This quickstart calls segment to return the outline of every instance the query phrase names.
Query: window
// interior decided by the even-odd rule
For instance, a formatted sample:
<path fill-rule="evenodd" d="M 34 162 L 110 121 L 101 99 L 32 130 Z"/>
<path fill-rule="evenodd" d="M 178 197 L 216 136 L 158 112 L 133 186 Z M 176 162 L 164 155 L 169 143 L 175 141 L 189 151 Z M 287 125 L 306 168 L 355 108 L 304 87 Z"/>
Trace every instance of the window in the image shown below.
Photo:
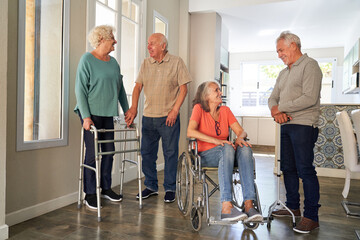
<path fill-rule="evenodd" d="M 161 33 L 168 38 L 168 20 L 159 13 L 158 12 L 154 10 L 153 27 L 153 32 L 156 33 Z"/>
<path fill-rule="evenodd" d="M 232 70 L 230 73 L 230 102 L 230 106 L 236 115 L 249 115 L 250 112 L 253 115 L 266 116 L 270 114 L 267 103 L 269 97 L 275 84 L 277 76 L 284 67 L 283 63 L 277 62 L 263 62 L 245 63 L 241 63 L 240 70 Z"/>
<path fill-rule="evenodd" d="M 116 31 L 114 35 L 118 43 L 115 47 L 115 51 L 109 54 L 116 58 L 120 66 L 124 81 L 123 82 L 128 97 L 129 105 L 131 107 L 131 100 L 132 92 L 137 75 L 140 63 L 139 64 L 140 30 L 140 12 L 141 0 L 89 0 L 88 31 L 90 31 L 93 27 L 106 24 L 115 27 Z M 88 51 L 92 51 L 92 48 L 88 42 Z M 123 115 L 121 107 L 119 107 L 120 115 Z"/>
<path fill-rule="evenodd" d="M 131 98 L 133 89 L 140 65 L 141 56 L 145 55 L 140 49 L 140 42 L 146 42 L 142 39 L 146 36 L 146 29 L 140 27 L 140 25 L 142 10 L 146 4 L 146 0 L 88 0 L 88 32 L 94 27 L 100 25 L 107 24 L 115 27 L 114 36 L 118 43 L 115 47 L 115 51 L 110 53 L 119 63 L 123 77 L 123 82 L 128 99 L 129 105 L 131 107 Z M 124 118 L 124 114 L 121 107 L 119 105 L 119 117 L 114 117 L 114 123 L 125 123 Z M 136 153 L 128 153 L 115 156 L 124 159 L 136 159 Z M 138 116 L 134 121 L 139 127 L 142 108 L 142 96 L 139 101 L 139 112 Z M 114 176 L 119 173 L 120 166 L 114 166 L 113 171 L 113 179 L 120 179 Z M 133 149 L 137 147 L 135 142 L 131 142 L 126 144 L 129 149 Z M 118 149 L 123 149 L 125 143 L 116 143 L 115 146 Z M 135 133 L 128 133 L 127 138 L 136 138 Z M 136 173 L 136 166 L 130 165 L 127 169 L 133 169 Z M 88 42 L 87 51 L 92 51 L 92 48 Z M 123 137 L 119 133 L 115 133 L 117 138 Z M 121 164 L 120 161 L 115 161 L 115 165 Z M 115 124 L 115 129 L 119 127 L 119 125 Z M 146 47 L 142 46 L 144 50 L 144 52 Z M 142 25 L 145 25 L 143 21 Z"/>
<path fill-rule="evenodd" d="M 236 115 L 243 115 L 266 116 L 270 116 L 270 111 L 268 108 L 268 99 L 270 96 L 276 81 L 278 75 L 281 70 L 285 68 L 284 64 L 279 61 L 275 61 L 271 62 L 248 62 L 250 63 L 242 62 L 239 70 L 232 70 L 230 73 L 231 77 L 230 86 L 230 106 Z M 336 66 L 336 59 L 317 59 L 318 62 L 323 74 L 321 96 L 321 103 L 331 103 L 331 97 L 333 77 L 337 75 L 335 74 Z"/>
<path fill-rule="evenodd" d="M 68 125 L 68 62 L 69 0 L 19 0 L 19 6 L 18 75 L 17 127 L 17 151 L 41 148 L 67 145 Z"/>

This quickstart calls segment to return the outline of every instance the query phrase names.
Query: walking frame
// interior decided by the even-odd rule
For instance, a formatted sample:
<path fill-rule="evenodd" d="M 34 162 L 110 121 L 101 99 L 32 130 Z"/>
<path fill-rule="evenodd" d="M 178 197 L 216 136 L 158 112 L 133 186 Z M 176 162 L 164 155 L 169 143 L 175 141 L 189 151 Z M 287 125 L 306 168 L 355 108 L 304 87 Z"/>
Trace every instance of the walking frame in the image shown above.
<path fill-rule="evenodd" d="M 123 157 L 121 161 L 120 182 L 120 194 L 122 195 L 123 191 L 124 175 L 125 164 L 126 162 L 137 165 L 137 175 L 139 191 L 139 209 L 142 209 L 142 203 L 141 180 L 141 165 L 140 142 L 140 133 L 137 127 L 133 125 L 129 128 L 126 127 L 121 129 L 98 129 L 92 125 L 90 130 L 94 136 L 95 160 L 95 168 L 84 163 L 85 155 L 84 130 L 82 127 L 81 132 L 81 143 L 80 166 L 79 182 L 78 203 L 78 209 L 82 208 L 83 186 L 83 175 L 82 171 L 84 167 L 95 172 L 96 180 L 97 209 L 98 222 L 102 221 L 101 220 L 101 214 L 100 191 L 100 174 L 101 160 L 100 156 L 104 155 L 119 154 L 123 154 Z M 119 143 L 123 143 L 123 148 L 119 151 L 112 151 L 104 152 L 99 149 L 99 144 L 104 143 L 112 143 L 110 142 Z M 98 140 L 98 134 L 105 132 L 114 132 L 114 140 Z M 126 153 L 131 153 L 136 151 L 137 155 L 137 159 L 136 161 L 124 158 Z M 126 149 L 126 142 L 136 142 L 136 147 L 131 149 Z M 135 138 L 127 138 L 127 133 L 134 132 L 137 134 Z M 115 135 L 116 131 L 120 133 L 120 139 L 116 139 Z M 121 139 L 121 135 L 123 135 L 124 139 Z"/>
<path fill-rule="evenodd" d="M 293 227 L 297 226 L 296 225 L 295 216 L 291 210 L 280 200 L 280 180 L 281 176 L 280 167 L 280 159 L 277 159 L 277 200 L 269 207 L 268 214 L 268 218 L 271 218 L 272 220 L 272 216 L 271 215 L 275 208 L 280 205 L 282 206 L 291 214 Z M 270 228 L 271 224 L 270 225 L 270 221 L 267 225 L 268 228 Z"/>

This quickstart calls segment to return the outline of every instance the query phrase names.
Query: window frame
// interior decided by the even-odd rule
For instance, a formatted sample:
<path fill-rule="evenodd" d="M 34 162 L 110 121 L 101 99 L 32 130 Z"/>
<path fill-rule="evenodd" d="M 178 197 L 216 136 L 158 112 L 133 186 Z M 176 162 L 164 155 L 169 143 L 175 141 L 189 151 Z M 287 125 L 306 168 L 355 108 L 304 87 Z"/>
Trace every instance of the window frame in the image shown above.
<path fill-rule="evenodd" d="M 26 0 L 19 0 L 19 14 L 18 19 L 19 23 L 18 30 L 18 62 L 17 95 L 17 123 L 16 146 L 16 151 L 21 151 L 64 146 L 68 145 L 68 133 L 69 123 L 68 125 L 69 113 L 69 33 L 70 11 L 70 0 L 62 0 L 63 4 L 62 23 L 62 56 L 61 67 L 62 71 L 61 82 L 61 113 L 62 119 L 60 129 L 60 138 L 53 139 L 24 141 L 24 96 L 25 84 L 24 80 L 25 76 L 25 28 Z"/>
<path fill-rule="evenodd" d="M 157 32 L 156 31 L 156 18 L 157 18 L 162 21 L 165 25 L 166 26 L 165 29 L 165 36 L 168 40 L 169 30 L 169 22 L 167 18 L 163 16 L 158 12 L 155 9 L 153 12 L 153 33 Z"/>

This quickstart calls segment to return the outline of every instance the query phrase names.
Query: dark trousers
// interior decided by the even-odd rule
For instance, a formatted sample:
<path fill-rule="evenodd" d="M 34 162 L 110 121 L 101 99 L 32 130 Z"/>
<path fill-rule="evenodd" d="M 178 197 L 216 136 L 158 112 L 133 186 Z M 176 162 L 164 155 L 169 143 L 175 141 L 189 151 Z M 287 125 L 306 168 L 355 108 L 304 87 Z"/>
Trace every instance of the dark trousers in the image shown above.
<path fill-rule="evenodd" d="M 113 154 L 111 155 L 102 155 L 101 162 L 100 185 L 103 190 L 107 190 L 111 188 L 111 184 L 112 178 L 111 178 L 113 162 Z M 86 150 L 85 155 L 85 159 L 84 163 L 90 166 L 95 167 L 95 156 L 94 139 L 94 135 L 89 131 L 84 130 L 84 138 Z M 89 169 L 84 168 L 84 192 L 87 194 L 96 194 L 96 179 L 95 172 Z M 114 129 L 113 117 L 108 117 L 96 116 L 92 115 L 91 118 L 94 124 L 97 129 Z M 98 149 L 104 152 L 107 151 L 114 151 L 115 149 L 114 143 L 101 143 Z M 100 140 L 114 140 L 114 132 L 107 132 L 105 133 L 99 133 L 98 138 Z M 83 120 L 80 114 L 81 125 L 83 124 Z"/>
<path fill-rule="evenodd" d="M 149 190 L 158 191 L 158 184 L 156 164 L 159 142 L 161 137 L 165 163 L 164 176 L 164 184 L 163 184 L 165 191 L 176 192 L 176 179 L 178 156 L 178 147 L 180 132 L 180 118 L 178 114 L 176 122 L 172 127 L 165 125 L 167 117 L 152 118 L 143 116 L 142 121 L 142 137 L 141 144 L 142 166 L 142 170 L 145 176 L 144 184 Z"/>
<path fill-rule="evenodd" d="M 281 126 L 281 169 L 283 173 L 287 199 L 286 204 L 290 209 L 299 209 L 300 205 L 299 182 L 299 178 L 301 178 L 303 183 L 304 197 L 304 216 L 318 222 L 318 214 L 320 194 L 319 191 L 319 184 L 315 169 L 313 165 L 314 155 L 314 145 L 317 140 L 319 129 L 311 126 L 292 124 L 286 124 Z"/>

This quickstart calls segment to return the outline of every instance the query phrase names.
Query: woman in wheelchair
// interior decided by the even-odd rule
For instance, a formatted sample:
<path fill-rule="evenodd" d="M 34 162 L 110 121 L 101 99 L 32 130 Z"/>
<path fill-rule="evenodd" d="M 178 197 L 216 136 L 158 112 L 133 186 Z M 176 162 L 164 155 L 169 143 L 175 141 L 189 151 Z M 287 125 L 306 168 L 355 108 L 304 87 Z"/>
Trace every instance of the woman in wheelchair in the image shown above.
<path fill-rule="evenodd" d="M 222 101 L 220 88 L 218 83 L 213 81 L 209 81 L 202 83 L 198 88 L 193 103 L 193 109 L 187 131 L 187 137 L 196 138 L 198 142 L 198 149 L 202 166 L 213 167 L 218 167 L 218 177 L 220 189 L 220 196 L 222 204 L 221 219 L 228 221 L 262 221 L 263 217 L 254 207 L 253 202 L 256 198 L 254 179 L 254 166 L 251 145 L 245 141 L 247 134 L 238 122 L 229 108 L 225 106 L 221 106 Z M 237 160 L 238 164 L 244 200 L 244 213 L 232 205 L 232 176 L 235 160 Z M 233 130 L 237 137 L 235 144 L 228 140 L 229 134 L 229 127 Z"/>

